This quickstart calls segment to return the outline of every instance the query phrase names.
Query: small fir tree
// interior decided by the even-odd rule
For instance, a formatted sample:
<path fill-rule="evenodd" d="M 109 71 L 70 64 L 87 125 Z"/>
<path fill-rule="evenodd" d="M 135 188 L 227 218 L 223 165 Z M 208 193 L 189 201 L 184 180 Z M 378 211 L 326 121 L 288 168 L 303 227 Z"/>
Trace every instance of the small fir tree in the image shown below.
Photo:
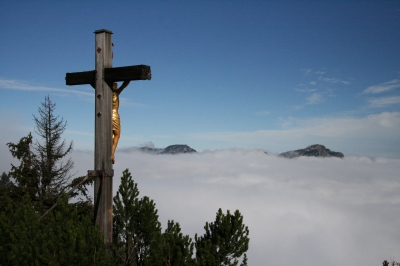
<path fill-rule="evenodd" d="M 220 208 L 217 213 L 215 221 L 212 224 L 207 222 L 204 228 L 207 232 L 202 236 L 199 237 L 195 234 L 196 258 L 199 265 L 215 266 L 220 265 L 238 265 L 239 261 L 238 259 L 243 255 L 243 257 L 241 265 L 247 265 L 247 257 L 245 252 L 247 251 L 249 246 L 248 227 L 243 224 L 243 217 L 237 209 L 233 215 L 232 215 L 228 209 L 226 216 Z"/>
<path fill-rule="evenodd" d="M 39 199 L 40 175 L 39 162 L 36 155 L 32 150 L 32 136 L 29 132 L 28 136 L 21 138 L 17 144 L 11 143 L 7 143 L 12 156 L 20 161 L 20 165 L 18 166 L 11 164 L 11 170 L 8 175 L 13 178 L 14 182 L 12 182 L 11 187 L 10 196 L 15 199 L 20 198 L 27 193 L 30 197 L 32 203 L 36 206 Z"/>
<path fill-rule="evenodd" d="M 3 172 L 0 179 L 0 186 L 2 186 L 3 187 L 8 185 L 10 181 L 9 175 L 8 175 L 4 172 Z"/>
<path fill-rule="evenodd" d="M 116 195 L 113 199 L 114 203 L 113 248 L 115 256 L 116 262 L 121 265 L 151 265 L 150 262 L 154 265 L 158 258 L 154 255 L 154 251 L 159 244 L 161 233 L 161 225 L 158 220 L 158 215 L 155 207 L 155 203 L 147 197 L 138 198 L 139 192 L 137 185 L 133 180 L 128 168 L 123 173 L 119 188 Z"/>
<path fill-rule="evenodd" d="M 72 142 L 67 145 L 65 140 L 61 140 L 61 136 L 65 130 L 67 123 L 54 114 L 55 106 L 51 101 L 48 95 L 38 109 L 39 117 L 34 116 L 34 120 L 36 124 L 35 130 L 41 139 L 34 144 L 33 143 L 31 132 L 25 137 L 21 138 L 17 144 L 11 143 L 7 144 L 13 157 L 17 158 L 20 162 L 19 166 L 12 165 L 9 175 L 14 181 L 12 185 L 10 195 L 15 198 L 19 198 L 26 193 L 30 195 L 31 200 L 37 211 L 43 212 L 52 206 L 55 202 L 58 195 L 67 187 L 67 183 L 71 177 L 70 172 L 73 166 L 73 162 L 69 158 L 65 163 L 63 160 L 72 150 Z"/>
<path fill-rule="evenodd" d="M 63 189 L 71 177 L 70 171 L 73 167 L 73 163 L 71 159 L 67 159 L 64 163 L 63 159 L 72 151 L 72 140 L 68 145 L 61 137 L 65 130 L 68 123 L 54 114 L 56 104 L 51 102 L 51 101 L 48 95 L 38 109 L 39 117 L 33 116 L 36 126 L 35 131 L 41 139 L 41 141 L 36 141 L 35 146 L 35 150 L 40 163 L 40 171 L 41 179 L 40 194 L 43 195 L 54 196 L 59 194 Z"/>
<path fill-rule="evenodd" d="M 193 253 L 194 243 L 192 243 L 192 239 L 188 235 L 184 236 L 181 232 L 180 224 L 173 221 L 168 221 L 168 225 L 165 231 L 162 236 L 162 240 L 160 249 L 161 253 L 159 256 L 162 258 L 162 265 L 169 266 L 173 266 L 194 265 Z"/>

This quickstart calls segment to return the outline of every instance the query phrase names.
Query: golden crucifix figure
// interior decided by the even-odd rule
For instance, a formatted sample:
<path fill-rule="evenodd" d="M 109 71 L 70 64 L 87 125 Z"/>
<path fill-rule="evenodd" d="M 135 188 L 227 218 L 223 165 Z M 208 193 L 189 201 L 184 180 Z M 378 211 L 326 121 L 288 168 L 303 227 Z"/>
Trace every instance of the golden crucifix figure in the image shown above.
<path fill-rule="evenodd" d="M 112 147 L 112 162 L 114 165 L 115 161 L 115 155 L 116 147 L 117 147 L 120 136 L 121 130 L 120 121 L 120 117 L 118 112 L 119 106 L 119 95 L 123 90 L 126 86 L 127 87 L 130 82 L 131 81 L 124 81 L 120 88 L 118 88 L 118 84 L 117 83 L 113 83 L 112 92 L 113 90 L 112 105 L 112 131 L 113 135 L 112 142 L 113 140 Z"/>

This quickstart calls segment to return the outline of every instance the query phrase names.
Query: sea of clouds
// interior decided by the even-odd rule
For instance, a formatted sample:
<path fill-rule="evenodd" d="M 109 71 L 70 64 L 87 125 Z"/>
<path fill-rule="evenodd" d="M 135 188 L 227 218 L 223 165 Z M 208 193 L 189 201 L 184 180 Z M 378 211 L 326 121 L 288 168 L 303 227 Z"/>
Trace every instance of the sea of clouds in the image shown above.
<path fill-rule="evenodd" d="M 164 230 L 169 219 L 180 223 L 183 233 L 190 235 L 193 239 L 196 233 L 203 234 L 205 222 L 213 222 L 218 208 L 234 211 L 238 209 L 244 217 L 244 222 L 250 229 L 249 265 L 364 265 L 381 265 L 383 260 L 400 260 L 400 159 L 377 158 L 373 159 L 365 157 L 326 158 L 304 157 L 293 159 L 286 159 L 259 151 L 233 150 L 218 150 L 192 154 L 168 155 L 154 155 L 137 152 L 117 152 L 116 157 L 114 184 L 114 196 L 118 188 L 123 171 L 128 167 L 140 191 L 140 197 L 148 196 L 155 201 Z M 93 169 L 93 152 L 73 151 L 73 158 L 78 175 L 85 175 L 86 171 Z"/>
<path fill-rule="evenodd" d="M 213 222 L 218 208 L 234 211 L 238 209 L 244 217 L 244 222 L 250 229 L 249 265 L 372 265 L 381 265 L 383 260 L 400 260 L 400 159 L 377 157 L 347 156 L 343 159 L 304 157 L 293 159 L 281 158 L 273 154 L 266 154 L 262 151 L 238 150 L 227 150 L 207 151 L 194 154 L 166 155 L 154 155 L 138 152 L 133 149 L 120 149 L 116 156 L 114 183 L 114 196 L 118 188 L 122 171 L 128 167 L 140 191 L 140 197 L 148 196 L 155 201 L 164 230 L 169 219 L 180 223 L 183 233 L 189 235 L 193 238 L 196 233 L 203 234 L 205 222 Z M 5 144 L 10 141 L 17 142 L 20 138 L 16 131 L 15 122 L 19 117 L 1 125 L 2 143 L 0 147 L 0 171 L 9 171 L 11 162 L 18 165 L 18 161 L 12 158 Z M 76 176 L 86 175 L 87 170 L 93 170 L 93 151 L 73 150 L 72 159 L 75 163 Z M 19 131 L 29 132 L 24 127 Z"/>

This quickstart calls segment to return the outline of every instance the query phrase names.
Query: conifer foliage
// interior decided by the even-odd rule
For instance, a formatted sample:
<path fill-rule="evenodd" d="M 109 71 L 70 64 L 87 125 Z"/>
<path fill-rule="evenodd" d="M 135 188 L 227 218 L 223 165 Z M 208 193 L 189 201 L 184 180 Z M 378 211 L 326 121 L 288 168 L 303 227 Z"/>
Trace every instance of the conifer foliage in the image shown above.
<path fill-rule="evenodd" d="M 32 150 L 32 136 L 29 132 L 28 136 L 21 138 L 17 144 L 11 143 L 7 143 L 12 156 L 20 161 L 20 166 L 11 165 L 11 170 L 9 174 L 14 180 L 11 185 L 10 191 L 10 197 L 17 198 L 27 193 L 30 197 L 33 203 L 37 203 L 39 195 L 40 177 L 40 173 L 38 160 L 36 155 Z"/>
<path fill-rule="evenodd" d="M 66 123 L 54 115 L 55 106 L 47 96 L 39 109 L 39 118 L 35 118 L 36 130 L 42 142 L 33 143 L 33 138 L 30 133 L 17 143 L 8 143 L 9 150 L 14 158 L 18 159 L 19 165 L 12 165 L 11 170 L 8 174 L 2 174 L 0 186 L 0 265 L 111 265 L 104 246 L 104 238 L 92 222 L 91 202 L 83 201 L 68 205 L 68 197 L 62 190 L 68 186 L 70 171 L 73 165 L 72 161 L 68 160 L 64 163 L 62 159 L 72 150 L 72 142 L 68 145 L 60 138 L 66 127 Z M 55 203 L 57 203 L 57 207 L 40 220 L 41 215 Z"/>
<path fill-rule="evenodd" d="M 66 186 L 71 176 L 69 171 L 73 168 L 73 163 L 71 159 L 63 161 L 64 157 L 68 155 L 72 150 L 72 142 L 67 145 L 65 141 L 60 138 L 65 130 L 67 123 L 54 114 L 56 104 L 51 102 L 48 95 L 38 109 L 39 117 L 34 116 L 34 120 L 36 125 L 35 130 L 42 140 L 34 143 L 31 133 L 21 139 L 17 144 L 11 143 L 7 144 L 13 157 L 17 158 L 20 162 L 19 166 L 12 165 L 10 176 L 16 182 L 12 187 L 15 195 L 21 195 L 28 193 L 37 210 L 42 212 L 52 206 L 55 202 L 57 197 Z"/>
<path fill-rule="evenodd" d="M 245 252 L 248 250 L 249 244 L 249 240 L 248 236 L 249 232 L 248 227 L 243 224 L 243 217 L 237 209 L 233 215 L 232 215 L 228 209 L 226 216 L 220 208 L 216 215 L 215 222 L 209 223 L 207 221 L 204 228 L 206 232 L 202 237 L 195 236 L 196 253 L 196 257 L 200 265 L 207 265 L 211 266 L 216 265 L 238 265 L 238 260 L 243 254 L 243 257 L 241 265 L 247 265 L 247 257 Z"/>
<path fill-rule="evenodd" d="M 155 247 L 161 236 L 161 225 L 158 220 L 158 216 L 154 201 L 145 196 L 144 198 L 138 199 L 139 192 L 137 185 L 133 180 L 128 168 L 123 173 L 120 186 L 114 199 L 114 206 L 113 210 L 114 214 L 113 220 L 114 224 L 113 229 L 113 248 L 117 262 L 123 265 L 144 265 L 152 260 L 152 254 L 155 250 Z"/>
<path fill-rule="evenodd" d="M 169 221 L 166 229 L 162 236 L 162 241 L 160 245 L 160 249 L 161 253 L 160 257 L 162 258 L 162 265 L 168 266 L 177 265 L 195 265 L 195 261 L 193 257 L 193 253 L 194 243 L 192 243 L 192 239 L 188 235 L 184 236 L 181 232 L 180 224 L 173 221 Z"/>
<path fill-rule="evenodd" d="M 56 104 L 51 102 L 51 101 L 48 95 L 38 109 L 39 117 L 33 116 L 36 125 L 35 130 L 41 139 L 42 141 L 36 141 L 35 146 L 35 150 L 40 163 L 40 171 L 41 181 L 40 194 L 45 195 L 45 194 L 56 195 L 59 193 L 70 179 L 70 171 L 73 167 L 73 163 L 71 159 L 67 159 L 64 163 L 62 159 L 72 151 L 72 141 L 68 144 L 60 138 L 66 128 L 67 122 L 55 115 L 54 112 Z"/>
<path fill-rule="evenodd" d="M 9 176 L 4 172 L 3 172 L 0 179 L 0 187 L 2 187 L 7 186 L 10 180 Z"/>
<path fill-rule="evenodd" d="M 17 207 L 9 197 L 6 203 L 6 207 L 0 214 L 0 255 L 0 265 L 80 265 L 84 266 L 89 265 L 111 265 L 110 259 L 107 255 L 103 241 L 103 237 L 99 231 L 92 224 L 90 217 L 83 215 L 79 215 L 74 205 L 68 203 L 68 199 L 65 194 L 61 195 L 57 200 L 58 205 L 56 209 L 42 220 L 38 221 L 40 216 L 32 207 L 29 195 L 25 193 Z"/>

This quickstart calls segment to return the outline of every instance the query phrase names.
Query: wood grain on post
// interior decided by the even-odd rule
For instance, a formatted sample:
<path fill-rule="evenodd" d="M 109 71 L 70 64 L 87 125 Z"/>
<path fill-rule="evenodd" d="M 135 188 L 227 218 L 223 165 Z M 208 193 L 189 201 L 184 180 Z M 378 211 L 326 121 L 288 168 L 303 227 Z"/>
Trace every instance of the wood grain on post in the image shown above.
<path fill-rule="evenodd" d="M 104 68 L 112 68 L 112 32 L 107 30 L 99 30 L 95 32 L 96 36 L 95 55 L 96 74 L 95 87 L 95 149 L 94 170 L 108 171 L 112 170 L 112 162 L 111 158 L 112 150 L 112 91 L 109 84 L 104 80 Z M 95 202 L 99 202 L 99 204 L 95 219 L 95 223 L 104 235 L 105 243 L 108 248 L 112 242 L 112 226 L 113 220 L 112 213 L 113 207 L 112 203 L 113 179 L 112 175 L 103 177 L 103 184 L 101 184 L 102 180 L 102 176 L 96 176 L 95 181 L 94 190 Z"/>

